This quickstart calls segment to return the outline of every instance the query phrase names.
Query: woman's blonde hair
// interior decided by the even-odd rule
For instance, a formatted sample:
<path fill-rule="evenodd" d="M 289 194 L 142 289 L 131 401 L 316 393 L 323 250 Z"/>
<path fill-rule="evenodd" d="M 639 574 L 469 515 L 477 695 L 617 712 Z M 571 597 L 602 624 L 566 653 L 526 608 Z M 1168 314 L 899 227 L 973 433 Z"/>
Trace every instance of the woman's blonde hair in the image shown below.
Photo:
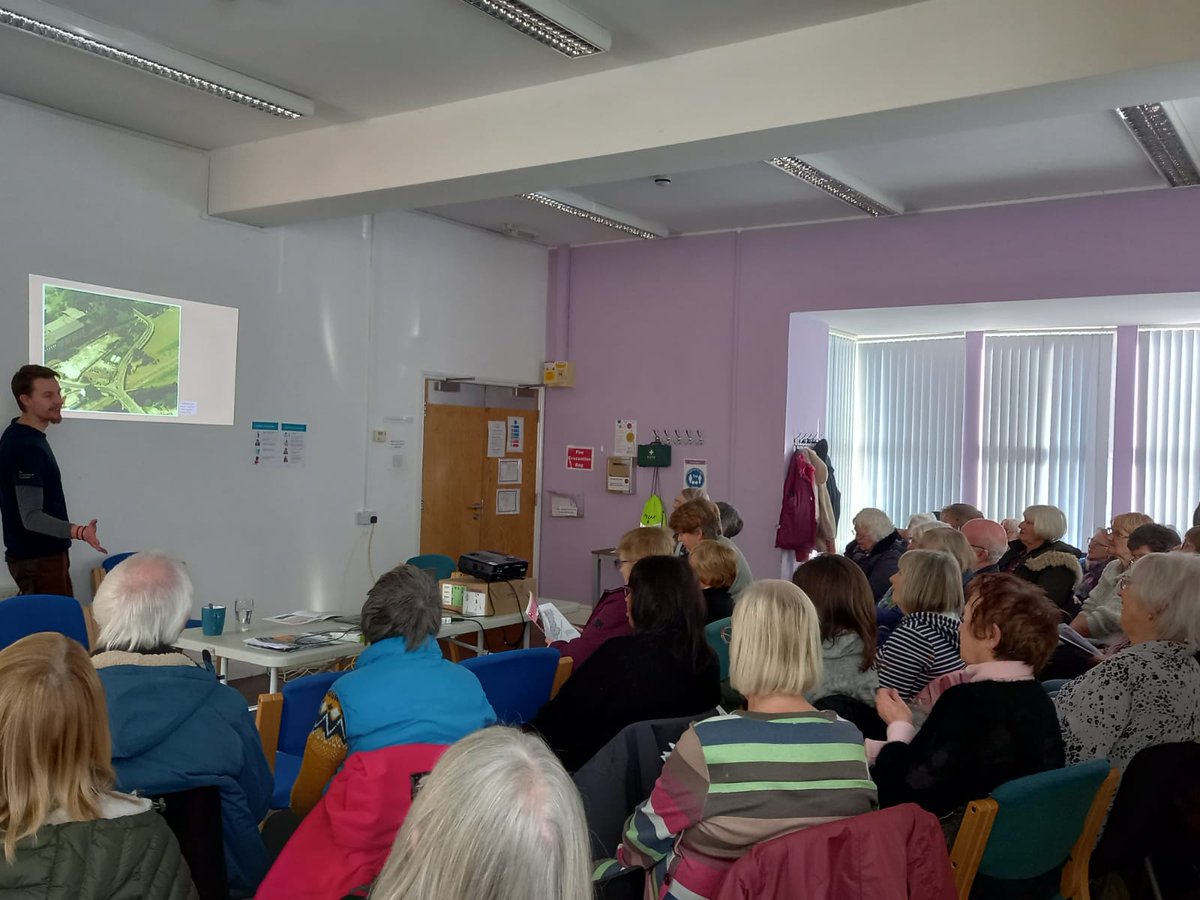
<path fill-rule="evenodd" d="M 1111 523 L 1111 530 L 1127 538 L 1137 528 L 1143 525 L 1153 523 L 1153 518 L 1144 513 L 1136 512 L 1128 512 L 1113 516 Z"/>
<path fill-rule="evenodd" d="M 87 653 L 80 644 L 60 634 L 46 632 L 25 637 L 0 652 L 0 829 L 3 833 L 5 858 L 12 863 L 18 841 L 36 833 L 54 810 L 61 810 L 71 820 L 79 821 L 99 818 L 101 797 L 111 789 L 116 777 L 111 764 L 111 740 L 102 684 Z"/>
<path fill-rule="evenodd" d="M 811 691 L 820 683 L 822 676 L 821 638 L 818 614 L 809 597 L 798 587 L 790 582 L 776 579 L 756 580 L 742 592 L 734 608 L 730 652 L 730 681 L 733 688 L 745 696 L 779 694 L 799 697 Z"/>
<path fill-rule="evenodd" d="M 701 540 L 689 554 L 688 560 L 702 584 L 715 588 L 728 587 L 732 585 L 737 576 L 737 554 L 733 547 L 713 540 Z"/>
<path fill-rule="evenodd" d="M 538 737 L 499 725 L 475 732 L 449 747 L 423 784 L 397 836 L 388 859 L 370 896 L 376 900 L 485 898 L 499 900 L 591 900 L 591 854 L 581 796 L 560 763 Z"/>
<path fill-rule="evenodd" d="M 670 533 L 663 527 L 650 526 L 635 528 L 623 534 L 616 546 L 617 555 L 628 558 L 632 563 L 648 556 L 673 555 L 675 543 Z"/>
<path fill-rule="evenodd" d="M 944 551 L 917 549 L 908 551 L 900 557 L 899 568 L 904 577 L 902 588 L 897 593 L 896 602 L 903 612 L 961 613 L 964 606 L 964 596 L 961 571 L 954 557 Z"/>
<path fill-rule="evenodd" d="M 949 527 L 927 529 L 916 539 L 914 549 L 935 550 L 947 553 L 956 559 L 960 569 L 960 574 L 965 574 L 976 566 L 975 555 L 966 536 L 959 530 Z"/>

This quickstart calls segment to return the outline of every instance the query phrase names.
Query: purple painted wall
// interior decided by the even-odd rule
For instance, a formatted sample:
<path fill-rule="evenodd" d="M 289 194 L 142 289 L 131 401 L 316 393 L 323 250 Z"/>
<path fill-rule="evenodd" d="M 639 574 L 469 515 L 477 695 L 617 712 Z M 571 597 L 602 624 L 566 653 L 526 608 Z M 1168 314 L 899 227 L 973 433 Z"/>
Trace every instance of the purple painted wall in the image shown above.
<path fill-rule="evenodd" d="M 1200 233 L 1200 190 L 1181 188 L 904 217 L 580 248 L 552 253 L 547 358 L 566 356 L 576 362 L 576 388 L 546 391 L 544 488 L 585 494 L 584 519 L 551 519 L 544 503 L 540 575 L 545 596 L 590 600 L 592 549 L 608 546 L 637 521 L 649 484 L 646 470 L 640 470 L 637 497 L 607 495 L 602 467 L 591 473 L 566 472 L 563 450 L 568 443 L 610 448 L 615 417 L 638 418 L 643 442 L 652 427 L 702 428 L 713 496 L 735 503 L 747 524 L 738 542 L 757 574 L 772 576 L 779 571 L 779 552 L 772 549 L 787 443 L 789 314 L 802 311 L 1200 290 L 1200 257 L 1194 251 L 1195 234 Z M 663 471 L 663 496 L 668 502 L 681 485 L 681 465 Z"/>

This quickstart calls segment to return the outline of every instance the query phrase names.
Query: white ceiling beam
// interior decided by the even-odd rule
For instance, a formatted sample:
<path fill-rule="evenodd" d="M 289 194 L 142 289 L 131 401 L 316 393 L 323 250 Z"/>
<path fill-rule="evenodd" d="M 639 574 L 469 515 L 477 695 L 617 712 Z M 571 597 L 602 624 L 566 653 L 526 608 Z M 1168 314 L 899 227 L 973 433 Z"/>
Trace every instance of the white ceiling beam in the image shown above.
<path fill-rule="evenodd" d="M 806 156 L 840 147 L 1058 116 L 1063 109 L 1105 109 L 1163 98 L 1200 95 L 1200 4 L 1186 0 L 929 0 L 892 10 L 667 59 L 361 122 L 334 126 L 213 151 L 209 203 L 211 214 L 262 225 L 354 214 L 389 208 L 429 206 L 637 177 L 658 171 L 700 169 L 788 154 Z"/>

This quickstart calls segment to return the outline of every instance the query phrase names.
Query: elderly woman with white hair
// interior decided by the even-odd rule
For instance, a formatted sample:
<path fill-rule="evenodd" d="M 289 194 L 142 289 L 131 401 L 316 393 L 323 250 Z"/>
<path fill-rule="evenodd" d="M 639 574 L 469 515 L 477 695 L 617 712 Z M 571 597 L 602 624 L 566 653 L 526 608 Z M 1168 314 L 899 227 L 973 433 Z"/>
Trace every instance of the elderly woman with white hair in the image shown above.
<path fill-rule="evenodd" d="M 376 900 L 408 900 L 414 898 L 456 900 L 589 900 L 592 896 L 590 849 L 581 796 L 560 763 L 539 738 L 505 727 L 491 727 L 473 733 L 451 746 L 424 780 L 370 896 Z"/>
<path fill-rule="evenodd" d="M 886 513 L 876 508 L 864 508 L 857 513 L 853 520 L 855 538 L 846 548 L 844 555 L 856 563 L 867 577 L 871 587 L 874 600 L 878 602 L 888 590 L 891 576 L 897 571 L 900 556 L 906 548 L 903 540 Z"/>
<path fill-rule="evenodd" d="M 220 791 L 226 867 L 232 897 L 252 897 L 267 868 L 267 854 L 257 826 L 267 813 L 274 780 L 245 700 L 236 690 L 219 682 L 214 673 L 173 648 L 193 606 L 192 584 L 182 564 L 165 554 L 137 553 L 117 565 L 100 584 L 92 607 L 100 633 L 93 662 L 106 693 L 117 790 L 150 796 L 216 784 Z"/>
<path fill-rule="evenodd" d="M 1141 749 L 1165 743 L 1200 741 L 1200 665 L 1193 656 L 1200 644 L 1200 558 L 1189 554 L 1153 553 L 1138 560 L 1120 580 L 1121 626 L 1132 645 L 1099 664 L 1084 675 L 1065 684 L 1054 697 L 1064 741 L 1067 764 L 1105 758 L 1122 771 Z"/>
<path fill-rule="evenodd" d="M 730 684 L 747 698 L 747 709 L 698 721 L 680 736 L 647 800 L 629 818 L 618 854 L 620 864 L 649 869 L 646 896 L 669 900 L 708 900 L 715 897 L 730 866 L 757 843 L 807 827 L 877 809 L 876 787 L 869 777 L 861 731 L 831 711 L 817 710 L 804 698 L 822 683 L 822 654 L 819 616 L 809 597 L 796 585 L 780 580 L 759 580 L 744 591 L 733 611 L 730 653 Z"/>
<path fill-rule="evenodd" d="M 1067 529 L 1066 517 L 1060 508 L 1049 505 L 1034 505 L 1027 508 L 1018 527 L 1018 536 L 998 563 L 999 571 L 1013 574 L 1040 586 L 1060 610 L 1067 622 L 1073 617 L 1077 609 L 1073 591 L 1082 578 L 1080 560 L 1084 553 L 1061 540 Z"/>

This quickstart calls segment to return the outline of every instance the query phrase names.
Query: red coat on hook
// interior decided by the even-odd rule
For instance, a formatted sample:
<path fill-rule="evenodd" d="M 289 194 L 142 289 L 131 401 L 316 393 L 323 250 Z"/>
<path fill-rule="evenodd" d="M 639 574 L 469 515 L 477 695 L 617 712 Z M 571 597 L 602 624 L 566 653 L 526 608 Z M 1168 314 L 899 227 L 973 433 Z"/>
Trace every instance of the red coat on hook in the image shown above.
<path fill-rule="evenodd" d="M 795 450 L 788 466 L 775 544 L 776 548 L 795 551 L 797 562 L 806 559 L 812 552 L 818 541 L 816 470 L 803 450 Z"/>

